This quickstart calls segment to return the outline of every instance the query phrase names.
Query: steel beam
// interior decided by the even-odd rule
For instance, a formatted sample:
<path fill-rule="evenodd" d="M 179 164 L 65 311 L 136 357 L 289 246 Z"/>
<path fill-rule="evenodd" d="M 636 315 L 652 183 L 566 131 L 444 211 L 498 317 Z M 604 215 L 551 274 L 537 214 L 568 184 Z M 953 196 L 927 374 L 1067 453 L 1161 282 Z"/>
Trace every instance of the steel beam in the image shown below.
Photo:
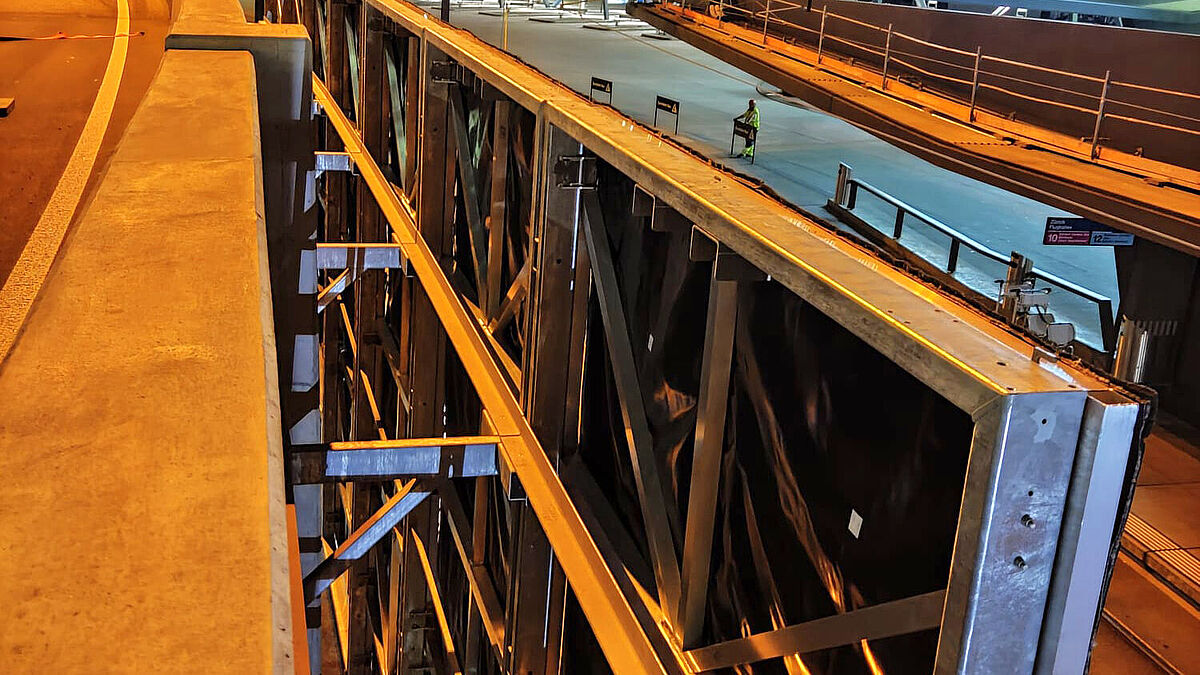
<path fill-rule="evenodd" d="M 486 282 L 482 288 L 480 306 L 485 317 L 494 317 L 499 309 L 500 293 L 507 226 L 509 144 L 510 146 L 509 130 L 511 106 L 508 101 L 495 101 L 491 170 L 491 204 L 488 219 L 487 271 Z"/>
<path fill-rule="evenodd" d="M 370 383 L 382 381 L 383 358 L 378 341 L 364 337 L 377 333 L 384 311 L 384 280 L 382 270 L 362 270 L 354 286 L 353 324 L 355 349 L 353 355 L 353 376 L 351 383 L 350 438 L 356 440 L 382 435 L 381 416 Z M 378 28 L 380 13 L 365 3 L 357 8 L 357 23 L 355 32 L 347 37 L 357 38 L 357 49 L 351 49 L 351 72 L 357 74 L 356 118 L 367 156 L 377 160 L 385 149 L 386 127 L 383 117 L 384 88 L 383 47 L 384 35 Z M 350 618 L 347 669 L 352 675 L 370 672 L 373 653 L 373 630 L 369 617 L 367 585 L 373 561 L 367 560 L 351 569 L 347 579 Z M 387 242 L 390 238 L 380 210 L 360 175 L 358 179 L 355 232 L 359 243 Z M 370 512 L 370 492 L 365 485 L 350 485 L 351 502 L 350 525 L 357 529 Z M 353 61 L 354 55 L 358 57 L 357 69 Z"/>
<path fill-rule="evenodd" d="M 719 267 L 714 259 L 710 282 L 696 426 L 682 564 L 681 599 L 676 631 L 683 648 L 697 647 L 703 632 L 712 549 L 712 543 L 720 474 L 720 462 L 724 448 L 724 432 L 737 312 L 738 282 L 720 280 L 717 275 Z"/>
<path fill-rule="evenodd" d="M 323 49 L 330 95 L 320 102 L 326 113 L 325 132 L 325 150 L 342 151 L 342 139 L 328 119 L 329 115 L 340 113 L 349 102 L 348 69 L 345 29 L 346 4 L 338 0 L 329 0 L 326 5 Z M 325 442 L 343 439 L 348 428 L 341 392 L 345 385 L 344 366 L 341 352 L 343 319 L 341 310 L 325 312 L 322 322 L 322 374 L 321 381 L 322 437 Z M 328 241 L 347 241 L 349 229 L 349 173 L 337 172 L 323 175 L 325 216 L 322 237 Z M 322 601 L 319 650 L 322 672 L 344 672 L 346 667 L 334 618 L 334 599 L 327 597 Z M 335 488 L 321 486 L 322 514 L 322 535 L 327 540 L 336 542 L 338 535 Z"/>
<path fill-rule="evenodd" d="M 627 324 L 599 197 L 595 191 L 582 192 L 586 244 L 591 261 L 595 289 L 604 325 L 608 351 L 624 424 L 625 438 L 633 468 L 643 522 L 649 544 L 659 600 L 666 614 L 671 617 L 677 610 L 680 594 L 679 566 L 670 518 L 674 501 L 661 478 L 647 419 Z"/>
<path fill-rule="evenodd" d="M 1115 530 L 1130 461 L 1129 453 L 1140 410 L 1137 404 L 1114 392 L 1099 392 L 1090 395 L 1085 407 L 1079 447 L 1075 457 L 1070 487 L 1063 515 L 1062 531 L 1055 556 L 1055 567 L 1035 672 L 1083 675 L 1086 670 L 1099 616 L 1097 607 L 1102 604 L 1109 574 L 1108 563 L 1120 545 L 1120 532 Z"/>
<path fill-rule="evenodd" d="M 422 101 L 424 100 L 424 71 L 423 66 L 424 52 L 422 40 L 410 35 L 406 38 L 405 81 L 405 96 L 403 113 L 405 117 L 405 161 L 403 165 L 403 187 L 407 197 L 411 200 L 415 200 L 417 188 L 417 165 L 419 154 L 419 137 L 421 126 Z"/>
<path fill-rule="evenodd" d="M 444 653 L 443 672 L 460 675 L 462 671 L 454 644 L 453 635 L 448 622 L 440 588 L 435 577 L 425 545 L 416 530 L 408 530 L 408 540 L 417 554 L 430 596 L 432 606 L 439 630 Z"/>
<path fill-rule="evenodd" d="M 409 234 L 407 239 L 424 241 L 438 261 L 438 269 L 444 273 L 450 269 L 453 231 L 450 221 L 454 212 L 453 177 L 452 148 L 446 144 L 453 139 L 449 131 L 449 92 L 446 85 L 433 82 L 432 63 L 440 57 L 422 43 L 419 72 L 421 79 L 419 109 L 420 128 L 416 153 L 419 158 L 415 189 L 417 196 L 417 233 Z M 410 286 L 408 322 L 400 327 L 410 348 L 407 356 L 411 390 L 407 434 L 411 437 L 434 437 L 442 435 L 446 372 L 445 335 L 425 286 L 426 279 L 406 279 Z M 400 672 L 405 672 L 424 663 L 426 650 L 425 623 L 428 602 L 425 577 L 420 572 L 420 562 L 414 547 L 406 547 L 404 553 L 400 627 L 402 636 L 399 663 Z M 404 528 L 415 530 L 427 541 L 435 541 L 437 521 L 431 504 L 416 509 Z M 379 188 L 395 195 L 390 185 L 380 181 Z"/>
<path fill-rule="evenodd" d="M 1032 672 L 1037 652 L 1071 470 L 1081 426 L 1086 392 L 1078 391 L 1018 394 L 1001 397 L 976 412 L 962 505 L 959 517 L 934 673 Z"/>
<path fill-rule="evenodd" d="M 391 269 L 402 269 L 404 262 L 400 245 L 392 243 L 331 243 L 318 243 L 316 247 L 316 268 L 320 270 L 353 269 L 357 271 Z"/>
<path fill-rule="evenodd" d="M 483 542 L 474 538 L 473 534 L 478 528 L 478 524 L 471 525 L 457 495 L 452 490 L 442 489 L 442 500 L 448 526 L 462 565 L 466 571 L 472 602 L 481 619 L 481 625 L 486 635 L 497 663 L 503 663 L 505 651 L 505 633 L 504 612 L 497 592 L 483 562 L 484 553 Z"/>
<path fill-rule="evenodd" d="M 487 265 L 488 257 L 486 249 L 488 240 L 485 230 L 484 217 L 481 210 L 480 197 L 479 172 L 472 158 L 473 150 L 466 126 L 466 112 L 462 87 L 456 87 L 449 92 L 452 126 L 455 139 L 459 183 L 466 216 L 470 255 L 478 297 L 482 299 L 486 296 Z"/>
<path fill-rule="evenodd" d="M 569 362 L 572 349 L 582 349 L 582 336 L 572 334 L 573 293 L 570 286 L 574 276 L 578 213 L 573 193 L 554 188 L 554 178 L 546 169 L 558 154 L 578 153 L 578 143 L 557 129 L 539 124 L 535 144 L 537 191 L 532 223 L 531 249 L 528 256 L 530 293 L 526 301 L 525 330 L 521 393 L 523 409 L 549 460 L 557 462 L 572 412 L 566 409 L 567 373 L 561 364 Z M 511 652 L 509 668 L 512 672 L 541 674 L 558 672 L 564 596 L 554 578 L 563 572 L 555 565 L 544 524 L 526 502 L 512 504 L 515 526 L 509 565 L 512 574 L 507 605 L 507 638 Z"/>
<path fill-rule="evenodd" d="M 734 668 L 769 659 L 784 657 L 799 653 L 808 653 L 856 643 L 862 640 L 883 639 L 939 626 L 946 592 L 940 590 L 785 627 L 780 629 L 687 651 L 684 656 L 697 672 Z"/>
<path fill-rule="evenodd" d="M 290 479 L 293 484 L 342 482 L 370 480 L 378 481 L 425 477 L 461 478 L 497 475 L 498 436 L 434 439 L 413 439 L 351 442 L 337 442 L 316 449 L 294 448 L 290 454 Z"/>
<path fill-rule="evenodd" d="M 304 577 L 304 587 L 306 602 L 311 603 L 339 576 L 352 566 L 353 562 L 363 559 L 384 536 L 400 523 L 403 518 L 429 495 L 429 491 L 415 490 L 416 481 L 410 481 L 405 487 L 390 498 L 372 515 L 363 521 L 347 539 L 331 554 L 326 557 Z"/>

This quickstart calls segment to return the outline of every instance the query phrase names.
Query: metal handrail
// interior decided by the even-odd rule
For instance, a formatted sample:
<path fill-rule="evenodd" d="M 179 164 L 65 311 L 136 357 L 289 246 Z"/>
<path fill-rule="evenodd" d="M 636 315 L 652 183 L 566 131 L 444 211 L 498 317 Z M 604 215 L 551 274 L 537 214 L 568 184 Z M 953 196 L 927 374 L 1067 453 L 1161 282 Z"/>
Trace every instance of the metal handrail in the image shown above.
<path fill-rule="evenodd" d="M 895 208 L 896 214 L 890 238 L 897 241 L 901 238 L 906 218 L 910 216 L 950 238 L 951 242 L 944 271 L 952 275 L 957 271 L 959 257 L 963 246 L 990 260 L 1011 268 L 1013 263 L 1010 258 L 869 183 L 853 177 L 852 167 L 844 163 L 839 163 L 834 199 L 834 203 L 851 212 L 855 207 L 859 189 L 863 190 Z M 1097 305 L 1101 337 L 1104 351 L 1113 352 L 1116 344 L 1116 331 L 1111 298 L 1034 266 L 1031 272 L 1034 278 L 1060 288 L 1074 295 Z"/>
<path fill-rule="evenodd" d="M 1112 114 L 1107 108 L 1117 106 L 1188 123 L 1200 125 L 1200 118 L 1178 112 L 1139 104 L 1115 98 L 1112 90 L 1118 87 L 1146 91 L 1184 99 L 1200 99 L 1200 94 L 1125 82 L 1114 79 L 1110 72 L 1100 77 L 984 54 L 980 48 L 973 52 L 936 43 L 880 26 L 823 9 L 820 31 L 772 15 L 772 11 L 806 9 L 806 5 L 790 0 L 771 0 L 777 7 L 766 6 L 763 11 L 754 11 L 721 2 L 722 12 L 742 13 L 748 20 L 761 21 L 764 44 L 770 25 L 779 25 L 814 34 L 818 43 L 818 65 L 827 38 L 884 58 L 883 88 L 887 88 L 887 61 L 895 61 L 913 70 L 939 79 L 953 81 L 970 87 L 970 121 L 974 121 L 978 89 L 984 89 L 1046 105 L 1095 116 L 1095 129 L 1091 138 L 1091 158 L 1097 158 L 1101 148 L 1100 127 L 1105 119 L 1113 119 L 1193 136 L 1200 136 L 1200 129 L 1157 121 L 1140 116 Z M 984 69 L 982 65 L 988 62 L 1068 78 L 1100 86 L 1096 92 L 1082 91 Z M 1093 109 L 1044 97 L 1020 93 L 1009 88 L 981 81 L 981 75 L 1002 80 L 1016 81 L 1028 86 L 1099 102 Z M 886 35 L 884 45 L 876 46 L 832 35 L 826 24 L 830 17 Z M 893 44 L 893 37 L 955 55 L 973 57 L 973 68 L 899 50 Z M 938 74 L 915 66 L 894 57 L 901 54 L 973 71 L 972 81 Z M 671 4 L 684 5 L 678 0 L 673 0 Z M 941 92 L 947 96 L 957 98 L 952 94 Z"/>

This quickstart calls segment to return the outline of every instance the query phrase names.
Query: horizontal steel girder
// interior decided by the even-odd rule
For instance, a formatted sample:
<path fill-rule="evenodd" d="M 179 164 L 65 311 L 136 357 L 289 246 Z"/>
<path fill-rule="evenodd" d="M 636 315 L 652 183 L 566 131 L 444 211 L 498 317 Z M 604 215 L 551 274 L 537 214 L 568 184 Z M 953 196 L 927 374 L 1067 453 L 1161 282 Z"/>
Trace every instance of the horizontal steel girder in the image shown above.
<path fill-rule="evenodd" d="M 318 446 L 297 446 L 289 455 L 289 477 L 292 484 L 307 484 L 366 480 L 383 481 L 416 477 L 441 477 L 448 478 L 493 476 L 498 474 L 497 452 L 500 441 L 499 437 L 464 437 L 439 439 L 415 439 L 351 442 L 339 442 Z"/>

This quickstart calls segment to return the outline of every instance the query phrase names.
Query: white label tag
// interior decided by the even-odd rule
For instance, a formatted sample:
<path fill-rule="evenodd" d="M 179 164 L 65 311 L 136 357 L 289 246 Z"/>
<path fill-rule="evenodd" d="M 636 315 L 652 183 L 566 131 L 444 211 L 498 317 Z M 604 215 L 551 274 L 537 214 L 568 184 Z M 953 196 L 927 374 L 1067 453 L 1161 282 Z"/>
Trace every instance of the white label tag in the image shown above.
<path fill-rule="evenodd" d="M 850 533 L 857 539 L 859 536 L 863 522 L 863 518 L 853 508 L 850 513 L 850 517 L 848 527 Z"/>

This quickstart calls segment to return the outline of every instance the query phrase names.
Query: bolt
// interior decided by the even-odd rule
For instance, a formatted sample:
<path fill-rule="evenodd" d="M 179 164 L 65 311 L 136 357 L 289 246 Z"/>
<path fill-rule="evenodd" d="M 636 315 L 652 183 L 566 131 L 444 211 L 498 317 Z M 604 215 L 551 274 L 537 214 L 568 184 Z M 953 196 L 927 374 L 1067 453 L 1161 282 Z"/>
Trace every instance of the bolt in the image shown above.
<path fill-rule="evenodd" d="M 1025 569 L 1027 566 L 1027 564 L 1023 557 L 1018 556 L 1014 558 L 1013 563 L 1018 569 Z"/>
<path fill-rule="evenodd" d="M 1036 524 L 1032 516 L 1028 514 L 1024 514 L 1021 518 L 1021 522 L 1025 527 L 1033 529 L 1036 525 Z"/>

